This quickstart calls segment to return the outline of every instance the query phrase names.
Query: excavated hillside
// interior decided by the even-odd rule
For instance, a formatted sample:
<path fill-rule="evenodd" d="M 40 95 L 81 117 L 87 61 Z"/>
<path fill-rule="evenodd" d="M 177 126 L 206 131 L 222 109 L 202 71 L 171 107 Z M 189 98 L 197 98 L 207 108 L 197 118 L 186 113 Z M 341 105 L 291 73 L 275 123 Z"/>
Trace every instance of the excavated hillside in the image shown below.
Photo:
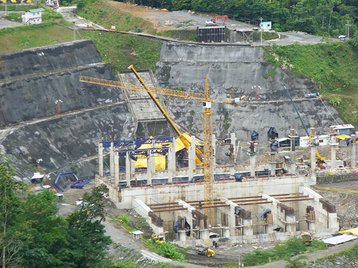
<path fill-rule="evenodd" d="M 245 97 L 246 103 L 241 107 L 234 107 L 229 105 L 219 104 L 213 104 L 213 123 L 214 133 L 219 137 L 227 137 L 231 131 L 238 135 L 240 140 L 249 141 L 250 131 L 255 130 L 259 132 L 261 141 L 266 139 L 267 130 L 273 126 L 279 131 L 280 137 L 286 136 L 291 127 L 297 129 L 299 135 L 305 135 L 304 124 L 306 128 L 315 127 L 322 133 L 326 133 L 330 125 L 343 122 L 339 119 L 337 111 L 331 107 L 325 105 L 320 98 L 305 98 L 305 94 L 315 91 L 315 85 L 309 80 L 291 75 L 286 71 L 273 66 L 264 60 L 264 51 L 261 47 L 216 45 L 200 45 L 177 43 L 167 43 L 162 46 L 160 61 L 157 65 L 156 75 L 159 85 L 166 87 L 188 89 L 198 92 L 203 91 L 205 75 L 208 75 L 211 92 L 211 97 L 219 99 Z M 167 98 L 167 105 L 175 116 L 176 122 L 202 137 L 202 120 L 201 113 L 202 107 L 201 103 Z M 303 125 L 299 117 L 302 117 Z"/>
<path fill-rule="evenodd" d="M 80 83 L 79 78 L 80 74 L 135 83 L 134 75 L 128 73 L 117 76 L 108 65 L 103 64 L 96 48 L 91 41 L 86 40 L 22 51 L 0 56 L 0 133 L 1 151 L 16 168 L 19 179 L 30 178 L 34 172 L 39 170 L 45 173 L 76 169 L 81 176 L 93 175 L 97 169 L 97 144 L 101 139 L 120 138 L 131 138 L 155 135 L 173 135 L 173 131 L 147 96 L 114 89 Z M 241 141 L 248 141 L 251 129 L 260 132 L 260 140 L 265 140 L 268 127 L 275 126 L 283 137 L 291 127 L 297 129 L 300 135 L 304 135 L 304 129 L 298 115 L 300 115 L 306 127 L 316 127 L 320 132 L 325 132 L 329 125 L 341 122 L 336 111 L 332 108 L 325 105 L 319 98 L 311 99 L 304 98 L 305 94 L 312 92 L 316 88 L 310 80 L 295 77 L 265 62 L 263 49 L 258 47 L 209 45 L 196 45 L 180 43 L 164 43 L 162 47 L 161 58 L 157 65 L 155 77 L 149 72 L 140 73 L 148 85 L 155 85 L 157 79 L 159 85 L 182 90 L 203 91 L 204 77 L 208 75 L 213 98 L 237 98 L 245 96 L 246 104 L 241 107 L 219 104 L 214 104 L 214 133 L 219 137 L 226 137 L 231 132 L 235 132 Z M 179 125 L 202 139 L 202 104 L 197 102 L 166 98 L 164 102 Z"/>
<path fill-rule="evenodd" d="M 117 79 L 110 66 L 102 64 L 98 51 L 91 41 L 79 41 L 2 55 L 0 59 L 0 110 L 0 129 L 1 150 L 15 167 L 19 178 L 29 178 L 36 169 L 44 169 L 44 172 L 71 169 L 79 170 L 79 174 L 83 176 L 93 175 L 96 168 L 95 160 L 97 156 L 96 144 L 100 139 L 112 136 L 127 138 L 132 136 L 136 127 L 123 96 L 120 91 L 91 85 L 85 85 L 79 82 L 80 74 L 103 77 L 109 79 Z"/>

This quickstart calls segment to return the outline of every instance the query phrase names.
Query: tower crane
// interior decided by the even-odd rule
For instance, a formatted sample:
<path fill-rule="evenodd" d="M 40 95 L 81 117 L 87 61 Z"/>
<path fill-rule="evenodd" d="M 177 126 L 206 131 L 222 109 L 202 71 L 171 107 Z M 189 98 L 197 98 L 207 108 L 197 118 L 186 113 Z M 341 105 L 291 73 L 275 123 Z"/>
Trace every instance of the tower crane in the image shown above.
<path fill-rule="evenodd" d="M 136 91 L 147 92 L 164 116 L 169 122 L 176 132 L 186 148 L 189 149 L 191 143 L 183 134 L 176 125 L 164 108 L 160 103 L 155 96 L 155 94 L 160 95 L 190 100 L 198 101 L 204 103 L 203 114 L 203 133 L 204 153 L 203 157 L 200 150 L 196 148 L 196 163 L 199 165 L 203 165 L 204 173 L 204 203 L 203 207 L 207 216 L 211 221 L 212 217 L 210 208 L 213 203 L 213 184 L 214 180 L 213 169 L 213 157 L 212 134 L 212 116 L 211 103 L 220 103 L 234 105 L 238 105 L 238 99 L 226 100 L 211 99 L 208 78 L 206 77 L 205 82 L 204 93 L 186 92 L 164 88 L 159 87 L 153 88 L 148 87 L 133 65 L 131 65 L 127 68 L 132 71 L 139 81 L 142 86 L 124 83 L 120 81 L 110 80 L 80 75 L 80 82 L 104 86 L 124 89 Z"/>

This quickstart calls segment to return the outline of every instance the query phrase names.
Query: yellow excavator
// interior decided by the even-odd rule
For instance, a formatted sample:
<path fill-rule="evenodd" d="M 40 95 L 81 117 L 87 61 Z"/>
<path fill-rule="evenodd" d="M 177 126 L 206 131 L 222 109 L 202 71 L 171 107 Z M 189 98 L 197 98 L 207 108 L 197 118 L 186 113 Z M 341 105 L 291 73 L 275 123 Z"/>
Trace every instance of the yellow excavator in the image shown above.
<path fill-rule="evenodd" d="M 216 254 L 214 250 L 209 247 L 204 248 L 200 249 L 197 252 L 198 255 L 206 256 L 208 257 L 212 257 Z"/>

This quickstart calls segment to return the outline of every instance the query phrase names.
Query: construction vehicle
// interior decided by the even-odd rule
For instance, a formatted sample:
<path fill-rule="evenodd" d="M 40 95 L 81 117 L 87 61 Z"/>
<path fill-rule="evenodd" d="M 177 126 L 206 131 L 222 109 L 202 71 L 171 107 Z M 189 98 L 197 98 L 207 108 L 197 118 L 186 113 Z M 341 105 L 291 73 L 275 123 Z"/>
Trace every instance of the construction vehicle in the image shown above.
<path fill-rule="evenodd" d="M 202 248 L 197 250 L 197 254 L 203 256 L 212 257 L 217 253 L 214 250 L 208 247 L 204 248 Z"/>
<path fill-rule="evenodd" d="M 222 21 L 223 24 L 225 25 L 225 24 L 228 20 L 229 19 L 227 15 L 219 15 L 210 20 L 215 24 L 217 24 L 217 22 Z"/>
<path fill-rule="evenodd" d="M 151 239 L 153 241 L 158 244 L 162 244 L 165 243 L 165 239 L 164 235 L 152 234 Z"/>
<path fill-rule="evenodd" d="M 304 244 L 306 245 L 310 245 L 312 242 L 312 235 L 308 232 L 303 232 L 301 235 L 301 239 L 302 239 Z"/>
<path fill-rule="evenodd" d="M 212 103 L 220 103 L 234 105 L 238 105 L 241 101 L 240 97 L 230 100 L 219 100 L 210 98 L 208 78 L 206 77 L 205 82 L 204 93 L 198 93 L 174 90 L 163 88 L 149 88 L 136 70 L 132 64 L 127 68 L 132 71 L 139 81 L 142 86 L 138 86 L 124 83 L 120 81 L 116 81 L 84 76 L 80 76 L 80 82 L 82 82 L 104 86 L 138 91 L 147 92 L 164 116 L 169 122 L 176 132 L 187 150 L 189 149 L 191 142 L 179 129 L 164 108 L 157 99 L 154 94 L 155 94 L 184 99 L 197 101 L 201 104 L 204 103 L 203 116 L 204 156 L 200 150 L 196 148 L 196 161 L 197 165 L 202 165 L 204 170 L 204 203 L 203 207 L 207 216 L 211 221 L 213 216 L 211 213 L 210 208 L 212 208 L 213 196 L 213 181 L 214 183 L 213 166 L 212 125 L 212 112 L 211 107 Z"/>

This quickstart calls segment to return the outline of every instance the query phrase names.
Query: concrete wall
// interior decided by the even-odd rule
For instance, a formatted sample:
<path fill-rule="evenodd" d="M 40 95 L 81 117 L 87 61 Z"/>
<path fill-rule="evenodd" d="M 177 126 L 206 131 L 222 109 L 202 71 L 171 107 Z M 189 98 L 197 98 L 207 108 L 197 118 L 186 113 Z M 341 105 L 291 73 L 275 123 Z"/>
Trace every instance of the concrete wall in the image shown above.
<path fill-rule="evenodd" d="M 194 184 L 178 184 L 161 186 L 126 188 L 121 190 L 120 194 L 121 202 L 116 205 L 122 208 L 130 209 L 131 207 L 133 198 L 141 200 L 148 205 L 152 204 L 161 203 L 174 202 L 178 199 L 181 199 L 185 201 L 191 201 L 204 200 L 204 183 L 196 183 Z M 293 193 L 298 192 L 299 186 L 308 182 L 306 177 L 284 177 L 279 179 L 261 180 L 253 180 L 240 182 L 226 182 L 214 183 L 214 196 L 221 196 L 225 195 L 225 198 L 254 196 L 263 193 L 273 194 L 288 193 Z"/>

